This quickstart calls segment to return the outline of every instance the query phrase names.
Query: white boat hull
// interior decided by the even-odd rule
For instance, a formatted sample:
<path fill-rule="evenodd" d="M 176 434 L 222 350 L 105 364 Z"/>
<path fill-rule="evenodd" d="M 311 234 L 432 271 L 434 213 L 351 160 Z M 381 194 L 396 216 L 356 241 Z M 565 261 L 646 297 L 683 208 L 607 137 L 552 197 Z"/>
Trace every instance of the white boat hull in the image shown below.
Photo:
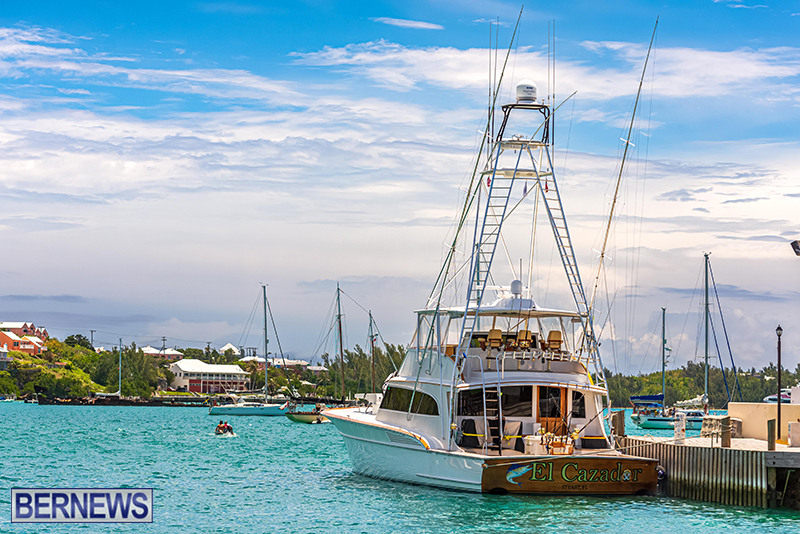
<path fill-rule="evenodd" d="M 444 488 L 474 491 L 481 491 L 482 458 L 444 452 L 430 451 L 422 442 L 408 434 L 383 428 L 350 421 L 337 417 L 329 417 L 343 437 L 356 473 L 375 478 L 418 484 L 430 485 Z"/>
<path fill-rule="evenodd" d="M 220 405 L 209 407 L 209 415 L 232 416 L 282 416 L 286 413 L 286 408 L 282 407 L 284 405 L 275 404 L 271 404 L 251 406 L 241 406 L 233 404 L 229 405 Z"/>
<path fill-rule="evenodd" d="M 641 415 L 632 415 L 631 419 L 639 428 L 646 429 L 673 429 L 674 425 L 677 420 L 675 417 L 649 416 Z M 692 418 L 686 418 L 685 428 L 688 430 L 702 430 L 702 419 Z"/>
<path fill-rule="evenodd" d="M 501 456 L 490 457 L 458 451 L 431 450 L 424 438 L 398 428 L 394 430 L 384 425 L 357 420 L 345 411 L 332 410 L 324 412 L 340 432 L 345 442 L 355 472 L 373 478 L 425 485 L 448 489 L 490 493 L 515 493 L 553 495 L 623 495 L 654 492 L 656 487 L 656 460 L 621 455 Z M 606 478 L 586 479 L 589 474 L 605 473 Z"/>

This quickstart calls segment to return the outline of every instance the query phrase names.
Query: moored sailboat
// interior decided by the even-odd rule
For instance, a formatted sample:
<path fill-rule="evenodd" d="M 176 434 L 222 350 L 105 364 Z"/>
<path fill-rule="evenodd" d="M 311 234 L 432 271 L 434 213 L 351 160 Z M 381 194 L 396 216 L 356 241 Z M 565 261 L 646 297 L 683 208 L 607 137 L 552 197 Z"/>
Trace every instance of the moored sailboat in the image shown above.
<path fill-rule="evenodd" d="M 284 414 L 287 406 L 287 403 L 281 404 L 270 402 L 268 397 L 269 371 L 268 332 L 268 304 L 266 290 L 266 286 L 262 284 L 264 315 L 264 340 L 265 362 L 265 373 L 264 398 L 263 402 L 244 400 L 246 399 L 236 399 L 235 403 L 214 405 L 209 408 L 209 415 L 236 416 L 280 416 Z"/>
<path fill-rule="evenodd" d="M 684 401 L 671 408 L 667 408 L 665 403 L 666 393 L 666 353 L 670 350 L 666 346 L 667 342 L 666 335 L 666 308 L 662 307 L 662 314 L 661 321 L 662 325 L 661 344 L 662 376 L 662 390 L 660 394 L 631 396 L 630 401 L 633 407 L 631 419 L 638 427 L 645 429 L 673 429 L 678 417 L 682 415 L 685 419 L 685 429 L 700 430 L 702 426 L 704 414 L 702 410 L 688 409 L 695 405 L 690 401 Z M 708 398 L 704 394 L 703 398 Z"/>
<path fill-rule="evenodd" d="M 662 308 L 662 392 L 658 400 L 654 402 L 651 396 L 630 396 L 630 401 L 634 408 L 634 412 L 631 417 L 634 424 L 644 429 L 667 429 L 672 428 L 680 415 L 686 418 L 685 429 L 702 430 L 704 416 L 708 414 L 709 408 L 708 384 L 709 376 L 709 353 L 711 330 L 710 297 L 709 292 L 711 267 L 708 253 L 704 253 L 704 288 L 705 300 L 703 304 L 704 340 L 704 389 L 703 394 L 691 399 L 676 402 L 673 407 L 667 408 L 664 402 L 665 396 L 665 369 L 666 361 L 665 357 L 666 345 L 664 308 Z M 733 355 L 731 359 L 733 364 Z"/>

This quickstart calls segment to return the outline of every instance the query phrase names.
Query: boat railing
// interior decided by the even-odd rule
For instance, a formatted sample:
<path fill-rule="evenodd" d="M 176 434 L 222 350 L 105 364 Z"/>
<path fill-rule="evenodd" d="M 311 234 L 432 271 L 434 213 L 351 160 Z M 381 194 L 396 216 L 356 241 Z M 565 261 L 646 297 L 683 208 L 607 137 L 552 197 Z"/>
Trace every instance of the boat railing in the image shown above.
<path fill-rule="evenodd" d="M 570 362 L 583 363 L 581 357 L 569 351 L 561 350 L 551 350 L 533 349 L 531 350 L 524 350 L 489 352 L 482 358 L 485 359 L 487 370 L 492 370 L 492 361 L 496 362 L 497 371 L 506 370 L 506 361 L 515 362 L 517 371 L 541 371 L 525 363 L 534 363 L 538 361 L 551 362 Z"/>

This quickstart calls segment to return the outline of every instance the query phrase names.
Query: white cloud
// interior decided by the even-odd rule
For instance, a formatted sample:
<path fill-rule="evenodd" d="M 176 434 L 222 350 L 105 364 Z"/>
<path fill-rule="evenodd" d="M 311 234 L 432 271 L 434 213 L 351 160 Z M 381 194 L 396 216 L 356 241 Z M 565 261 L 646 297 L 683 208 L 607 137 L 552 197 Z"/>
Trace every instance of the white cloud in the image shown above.
<path fill-rule="evenodd" d="M 134 323 L 146 336 L 228 342 L 245 319 L 257 282 L 267 281 L 288 332 L 281 339 L 304 357 L 309 357 L 308 324 L 319 321 L 331 295 L 324 288 L 343 278 L 365 292 L 364 304 L 378 311 L 387 340 L 404 343 L 414 322 L 409 310 L 425 302 L 456 207 L 459 186 L 469 177 L 482 123 L 486 50 L 446 47 L 412 48 L 384 41 L 325 48 L 313 53 L 293 55 L 290 69 L 315 68 L 320 85 L 261 76 L 243 69 L 138 67 L 140 60 L 122 61 L 88 53 L 75 45 L 79 40 L 44 29 L 0 31 L 0 74 L 38 89 L 102 97 L 117 87 L 164 93 L 164 100 L 199 94 L 212 104 L 177 112 L 135 101 L 116 106 L 53 99 L 30 91 L 0 98 L 0 199 L 6 200 L 1 221 L 9 249 L 29 246 L 33 238 L 43 259 L 2 276 L 0 294 L 14 294 L 20 280 L 34 281 L 41 294 L 72 294 L 115 302 L 126 317 L 135 306 L 153 315 Z M 722 282 L 758 294 L 776 294 L 774 280 L 792 280 L 775 240 L 796 227 L 797 142 L 768 139 L 698 143 L 689 131 L 665 144 L 656 134 L 649 156 L 639 141 L 631 159 L 609 257 L 621 275 L 608 283 L 619 307 L 618 324 L 603 335 L 619 343 L 619 364 L 634 370 L 646 336 L 640 315 L 668 300 L 671 309 L 687 308 L 689 295 L 663 288 L 691 289 L 704 250 L 714 249 Z M 675 48 L 658 50 L 655 100 L 711 93 L 739 108 L 743 83 L 771 93 L 776 102 L 796 96 L 797 50 L 789 48 L 716 52 Z M 568 161 L 560 183 L 585 282 L 591 279 L 591 264 L 608 202 L 608 185 L 619 159 L 613 153 L 619 133 L 611 127 L 572 139 L 569 152 L 559 149 L 555 155 L 557 171 Z M 561 88 L 580 86 L 581 108 L 576 109 L 574 131 L 619 123 L 627 110 L 608 99 L 630 96 L 637 84 L 644 50 L 638 44 L 599 42 L 586 45 L 592 57 L 611 56 L 611 63 L 565 58 L 559 65 Z M 542 303 L 569 304 L 553 283 L 561 274 L 558 258 L 545 253 L 540 259 L 541 277 L 533 282 Z M 760 340 L 759 329 L 790 308 L 779 302 L 735 326 L 743 337 Z M 545 71 L 547 58 L 535 50 L 520 47 L 515 73 Z M 764 351 L 759 340 L 744 358 L 755 363 Z M 364 89 L 361 77 L 392 90 Z M 436 99 L 420 99 L 421 87 L 435 89 Z M 636 283 L 626 266 L 639 265 Z M 745 299 L 745 293 L 731 291 L 732 298 Z M 353 83 L 340 70 L 359 76 Z M 612 144 L 595 144 L 604 135 Z"/>
<path fill-rule="evenodd" d="M 786 98 L 776 80 L 791 79 L 800 75 L 800 49 L 788 47 L 752 50 L 716 51 L 683 48 L 662 48 L 657 51 L 654 94 L 668 97 L 717 96 L 723 95 Z M 302 65 L 346 67 L 355 74 L 366 77 L 381 87 L 408 90 L 424 83 L 446 88 L 464 90 L 482 94 L 485 90 L 486 52 L 481 49 L 458 49 L 447 47 L 411 48 L 381 40 L 335 48 L 326 46 L 319 52 L 295 54 L 297 63 Z M 585 61 L 561 57 L 558 66 L 560 92 L 566 95 L 578 89 L 581 99 L 602 100 L 635 94 L 646 51 L 644 45 L 618 42 L 584 42 L 583 47 L 597 54 L 610 52 L 615 60 L 623 60 L 625 68 L 588 66 Z M 545 53 L 521 46 L 514 59 L 514 72 L 547 72 L 547 58 Z"/>
<path fill-rule="evenodd" d="M 373 21 L 389 25 L 405 28 L 435 30 L 442 30 L 445 28 L 439 24 L 410 20 L 381 17 L 378 18 L 372 18 Z"/>
<path fill-rule="evenodd" d="M 61 88 L 57 88 L 58 92 L 65 94 L 77 94 L 88 95 L 92 94 L 87 90 L 83 89 L 73 89 Z"/>

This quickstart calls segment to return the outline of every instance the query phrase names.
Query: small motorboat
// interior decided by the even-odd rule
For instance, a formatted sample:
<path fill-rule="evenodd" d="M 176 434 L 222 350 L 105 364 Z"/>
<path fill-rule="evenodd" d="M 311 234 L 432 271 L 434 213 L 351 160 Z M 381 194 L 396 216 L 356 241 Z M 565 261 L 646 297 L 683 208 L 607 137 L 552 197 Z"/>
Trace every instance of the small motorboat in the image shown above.
<path fill-rule="evenodd" d="M 297 410 L 297 406 L 294 403 L 290 404 L 286 413 L 287 418 L 295 422 L 311 424 L 315 424 L 330 423 L 330 420 L 321 413 L 326 408 L 326 406 L 318 403 L 312 411 L 303 411 Z"/>
<path fill-rule="evenodd" d="M 791 388 L 782 388 L 780 394 L 782 404 L 786 404 L 791 403 Z M 768 403 L 772 403 L 777 404 L 778 400 L 778 394 L 773 394 L 764 398 L 762 402 Z"/>

